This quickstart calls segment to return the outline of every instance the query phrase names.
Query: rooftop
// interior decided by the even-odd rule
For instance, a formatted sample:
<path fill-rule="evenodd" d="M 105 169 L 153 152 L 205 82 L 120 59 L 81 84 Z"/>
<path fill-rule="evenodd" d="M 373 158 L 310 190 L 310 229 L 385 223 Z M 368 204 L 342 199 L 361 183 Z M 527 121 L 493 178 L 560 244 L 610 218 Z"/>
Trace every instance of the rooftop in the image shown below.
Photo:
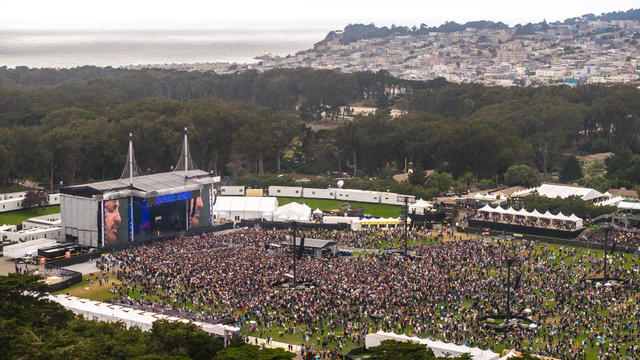
<path fill-rule="evenodd" d="M 131 187 L 129 178 L 92 183 L 64 187 L 59 191 L 63 194 L 73 195 L 87 197 L 91 197 L 95 195 L 104 195 L 110 192 L 131 191 L 138 192 L 137 196 L 146 197 L 160 195 L 182 191 L 195 190 L 200 188 L 202 184 L 207 184 L 219 181 L 219 177 L 215 177 L 204 171 L 200 170 L 188 170 L 187 175 L 182 171 L 177 171 L 138 176 L 132 178 L 133 182 Z M 129 196 L 129 194 L 123 196 Z"/>

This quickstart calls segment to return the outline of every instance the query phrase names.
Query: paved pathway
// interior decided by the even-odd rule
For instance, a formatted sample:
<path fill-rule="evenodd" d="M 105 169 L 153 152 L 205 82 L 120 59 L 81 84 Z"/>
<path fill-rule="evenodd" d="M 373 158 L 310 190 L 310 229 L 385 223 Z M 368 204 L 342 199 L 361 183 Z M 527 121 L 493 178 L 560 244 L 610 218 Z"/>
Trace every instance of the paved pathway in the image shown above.
<path fill-rule="evenodd" d="M 293 348 L 294 352 L 298 353 L 302 350 L 300 345 L 294 345 L 286 343 L 282 342 L 274 341 L 273 340 L 269 343 L 267 345 L 266 340 L 267 339 L 253 337 L 249 336 L 248 339 L 248 343 L 254 345 L 260 345 L 264 344 L 266 348 L 281 348 L 285 350 L 290 351 L 289 348 L 290 345 L 294 347 Z"/>

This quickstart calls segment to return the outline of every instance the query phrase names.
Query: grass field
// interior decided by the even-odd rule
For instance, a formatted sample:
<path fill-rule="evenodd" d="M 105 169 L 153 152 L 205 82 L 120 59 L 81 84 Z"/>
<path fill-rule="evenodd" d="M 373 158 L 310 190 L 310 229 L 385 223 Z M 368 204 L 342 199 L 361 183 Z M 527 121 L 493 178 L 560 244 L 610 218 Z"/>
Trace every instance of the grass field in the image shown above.
<path fill-rule="evenodd" d="M 68 288 L 56 292 L 55 294 L 67 294 L 78 297 L 103 302 L 118 296 L 111 294 L 109 290 L 114 287 L 110 284 L 113 282 L 118 282 L 114 276 L 110 274 L 109 279 L 105 285 L 101 286 L 99 285 L 98 276 L 99 272 L 97 273 L 83 276 L 82 282 L 75 284 Z"/>
<path fill-rule="evenodd" d="M 25 220 L 32 217 L 58 213 L 60 212 L 60 205 L 55 205 L 42 208 L 37 208 L 27 209 L 12 211 L 4 213 L 0 213 L 0 224 L 17 225 L 21 224 Z"/>
<path fill-rule="evenodd" d="M 318 208 L 323 211 L 329 211 L 339 209 L 341 204 L 347 203 L 346 201 L 336 200 L 315 199 L 301 198 L 292 198 L 278 197 L 278 204 L 281 206 L 293 202 L 304 203 L 314 210 Z M 400 216 L 401 208 L 400 206 L 381 204 L 376 204 L 357 202 L 347 202 L 350 203 L 352 208 L 359 207 L 363 207 L 364 211 L 364 214 L 368 214 L 379 217 L 396 217 Z"/>

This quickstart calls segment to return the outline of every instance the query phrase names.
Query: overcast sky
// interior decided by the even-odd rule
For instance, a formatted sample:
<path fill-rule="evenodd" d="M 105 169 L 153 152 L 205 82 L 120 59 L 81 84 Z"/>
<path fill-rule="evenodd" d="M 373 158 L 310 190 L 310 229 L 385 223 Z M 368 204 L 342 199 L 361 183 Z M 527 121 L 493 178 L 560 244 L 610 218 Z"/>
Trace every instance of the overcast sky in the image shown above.
<path fill-rule="evenodd" d="M 354 0 L 237 0 L 233 1 L 201 0 L 4 0 L 0 9 L 0 29 L 7 29 L 187 29 L 227 27 L 299 27 L 340 28 L 349 23 L 374 23 L 379 26 L 386 25 L 438 25 L 448 20 L 463 22 L 474 20 L 485 20 L 502 21 L 511 25 L 519 23 L 562 20 L 587 13 L 600 13 L 640 7 L 638 0 L 629 1 L 625 0 L 604 1 L 600 0 L 449 0 Z"/>

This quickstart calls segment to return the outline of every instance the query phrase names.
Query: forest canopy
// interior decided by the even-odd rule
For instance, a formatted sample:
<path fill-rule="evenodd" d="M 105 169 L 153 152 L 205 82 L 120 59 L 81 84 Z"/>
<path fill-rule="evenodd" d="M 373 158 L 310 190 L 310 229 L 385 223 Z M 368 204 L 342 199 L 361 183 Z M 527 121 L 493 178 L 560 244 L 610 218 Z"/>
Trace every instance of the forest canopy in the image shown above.
<path fill-rule="evenodd" d="M 640 180 L 634 169 L 640 161 L 640 90 L 630 85 L 595 85 L 514 88 L 488 87 L 476 84 L 453 84 L 441 79 L 421 82 L 398 79 L 383 71 L 346 73 L 331 70 L 281 69 L 264 72 L 251 71 L 222 75 L 211 72 L 185 72 L 154 69 L 136 70 L 90 67 L 67 69 L 0 68 L 0 163 L 9 165 L 0 168 L 0 186 L 31 179 L 44 183 L 69 184 L 117 178 L 121 173 L 126 151 L 127 134 L 132 131 L 138 165 L 146 172 L 168 171 L 177 159 L 184 127 L 188 127 L 192 156 L 200 168 L 225 176 L 291 172 L 314 174 L 335 171 L 361 176 L 381 176 L 403 170 L 406 161 L 459 178 L 466 174 L 477 180 L 499 181 L 512 165 L 526 165 L 543 175 L 562 170 L 567 154 L 584 154 L 611 151 L 618 155 L 606 164 L 609 168 L 602 175 L 607 182 L 634 187 Z M 377 114 L 348 116 L 351 104 L 365 102 L 378 107 Z M 313 131 L 307 126 L 321 119 L 335 124 L 327 130 Z M 391 108 L 401 110 L 404 114 L 394 119 L 388 114 Z"/>

